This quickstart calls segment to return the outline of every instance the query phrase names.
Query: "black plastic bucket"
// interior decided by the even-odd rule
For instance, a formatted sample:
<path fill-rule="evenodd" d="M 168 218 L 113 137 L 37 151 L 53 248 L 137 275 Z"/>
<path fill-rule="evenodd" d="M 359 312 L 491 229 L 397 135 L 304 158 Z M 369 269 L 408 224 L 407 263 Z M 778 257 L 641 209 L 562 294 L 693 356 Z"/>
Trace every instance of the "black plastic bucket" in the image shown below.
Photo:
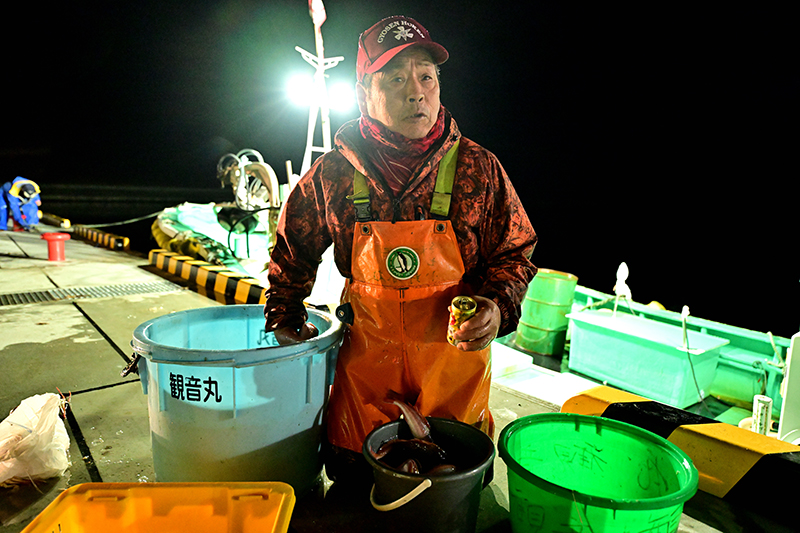
<path fill-rule="evenodd" d="M 493 440 L 478 429 L 458 421 L 438 418 L 429 418 L 432 440 L 447 452 L 448 460 L 459 467 L 455 473 L 439 475 L 409 474 L 391 468 L 375 459 L 373 453 L 389 440 L 413 438 L 405 421 L 395 421 L 376 428 L 366 437 L 363 447 L 363 454 L 373 469 L 375 483 L 370 498 L 373 506 L 383 517 L 379 519 L 388 530 L 440 533 L 474 533 L 480 501 L 480 492 L 491 480 L 495 450 Z"/>

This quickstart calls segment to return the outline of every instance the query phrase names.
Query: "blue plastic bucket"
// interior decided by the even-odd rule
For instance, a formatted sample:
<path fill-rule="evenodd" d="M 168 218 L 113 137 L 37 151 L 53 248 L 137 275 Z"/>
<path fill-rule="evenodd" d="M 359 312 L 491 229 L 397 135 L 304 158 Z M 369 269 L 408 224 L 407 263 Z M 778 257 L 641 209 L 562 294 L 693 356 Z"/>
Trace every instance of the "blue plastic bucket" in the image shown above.
<path fill-rule="evenodd" d="M 309 319 L 320 331 L 319 336 L 294 345 L 279 346 L 272 333 L 265 333 L 263 305 L 230 305 L 195 309 L 173 313 L 143 323 L 133 333 L 132 348 L 142 357 L 138 366 L 144 392 L 147 396 L 155 476 L 158 482 L 279 481 L 290 483 L 298 494 L 311 488 L 321 472 L 322 417 L 342 335 L 342 324 L 329 314 L 309 309 Z"/>

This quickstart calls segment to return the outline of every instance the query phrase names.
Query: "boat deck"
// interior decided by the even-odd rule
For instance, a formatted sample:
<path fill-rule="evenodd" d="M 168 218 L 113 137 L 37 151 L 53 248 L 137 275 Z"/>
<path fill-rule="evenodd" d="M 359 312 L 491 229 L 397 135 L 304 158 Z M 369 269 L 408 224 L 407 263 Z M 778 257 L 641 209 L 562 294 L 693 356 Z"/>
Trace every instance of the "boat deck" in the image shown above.
<path fill-rule="evenodd" d="M 185 282 L 156 269 L 140 254 L 106 249 L 74 237 L 65 243 L 65 261 L 48 261 L 47 243 L 35 232 L 0 232 L 0 412 L 4 417 L 24 399 L 39 393 L 58 392 L 71 399 L 65 423 L 70 437 L 71 466 L 62 477 L 37 484 L 0 488 L 0 522 L 9 533 L 20 531 L 64 489 L 84 482 L 154 482 L 147 403 L 137 376 L 119 377 L 131 354 L 130 343 L 134 329 L 146 320 L 176 311 L 224 304 L 192 291 Z M 595 384 L 585 379 L 532 365 L 529 357 L 496 342 L 494 353 L 495 382 L 491 388 L 490 407 L 496 420 L 497 432 L 520 416 L 558 410 L 565 400 Z M 327 483 L 314 493 L 297 500 L 289 530 L 298 533 L 330 531 L 371 531 L 367 494 L 338 495 Z M 493 480 L 482 493 L 477 531 L 498 533 L 510 530 L 505 463 L 496 457 Z M 684 513 L 679 531 L 713 532 L 717 530 Z"/>

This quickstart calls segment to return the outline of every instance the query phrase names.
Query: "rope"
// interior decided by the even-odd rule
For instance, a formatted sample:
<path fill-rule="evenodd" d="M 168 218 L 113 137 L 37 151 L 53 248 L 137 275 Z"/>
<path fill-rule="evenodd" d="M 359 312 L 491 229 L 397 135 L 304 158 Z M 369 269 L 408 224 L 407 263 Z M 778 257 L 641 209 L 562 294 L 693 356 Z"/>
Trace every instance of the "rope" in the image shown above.
<path fill-rule="evenodd" d="M 154 217 L 160 214 L 163 211 L 159 211 L 140 217 L 119 222 L 101 224 L 97 224 L 89 225 L 82 224 L 80 225 L 86 228 L 99 228 L 123 225 L 136 222 L 150 218 Z"/>

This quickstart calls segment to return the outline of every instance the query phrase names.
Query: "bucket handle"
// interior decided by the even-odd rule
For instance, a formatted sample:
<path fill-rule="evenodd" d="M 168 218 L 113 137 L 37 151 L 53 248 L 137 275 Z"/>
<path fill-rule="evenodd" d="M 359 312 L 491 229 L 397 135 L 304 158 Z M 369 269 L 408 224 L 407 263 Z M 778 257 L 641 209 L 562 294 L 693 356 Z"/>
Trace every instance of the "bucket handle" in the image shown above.
<path fill-rule="evenodd" d="M 370 501 L 373 507 L 374 508 L 379 511 L 390 511 L 398 508 L 408 503 L 418 496 L 433 484 L 429 478 L 425 478 L 420 484 L 405 495 L 391 503 L 385 504 L 379 504 L 374 501 L 374 493 L 375 487 L 374 483 L 370 495 Z"/>
<path fill-rule="evenodd" d="M 300 352 L 288 356 L 249 363 L 235 365 L 236 368 L 245 368 L 255 366 L 271 364 L 279 362 L 283 362 L 303 357 L 312 354 L 320 353 L 320 349 L 317 344 L 310 347 Z"/>
<path fill-rule="evenodd" d="M 151 358 L 150 361 L 157 364 L 167 364 L 176 365 L 195 366 L 199 365 L 206 366 L 233 366 L 235 359 L 214 360 L 198 361 L 167 360 Z"/>
<path fill-rule="evenodd" d="M 235 368 L 244 368 L 281 362 L 296 359 L 307 355 L 311 353 L 319 353 L 319 348 L 316 344 L 300 352 L 288 356 L 249 363 L 237 364 L 235 359 L 226 359 L 199 361 L 169 360 L 150 358 L 151 362 L 159 364 L 168 364 L 192 366 L 200 364 L 204 366 L 231 366 Z M 139 355 L 151 355 L 151 353 L 144 350 L 139 350 L 134 345 L 134 355 L 138 361 Z"/>

